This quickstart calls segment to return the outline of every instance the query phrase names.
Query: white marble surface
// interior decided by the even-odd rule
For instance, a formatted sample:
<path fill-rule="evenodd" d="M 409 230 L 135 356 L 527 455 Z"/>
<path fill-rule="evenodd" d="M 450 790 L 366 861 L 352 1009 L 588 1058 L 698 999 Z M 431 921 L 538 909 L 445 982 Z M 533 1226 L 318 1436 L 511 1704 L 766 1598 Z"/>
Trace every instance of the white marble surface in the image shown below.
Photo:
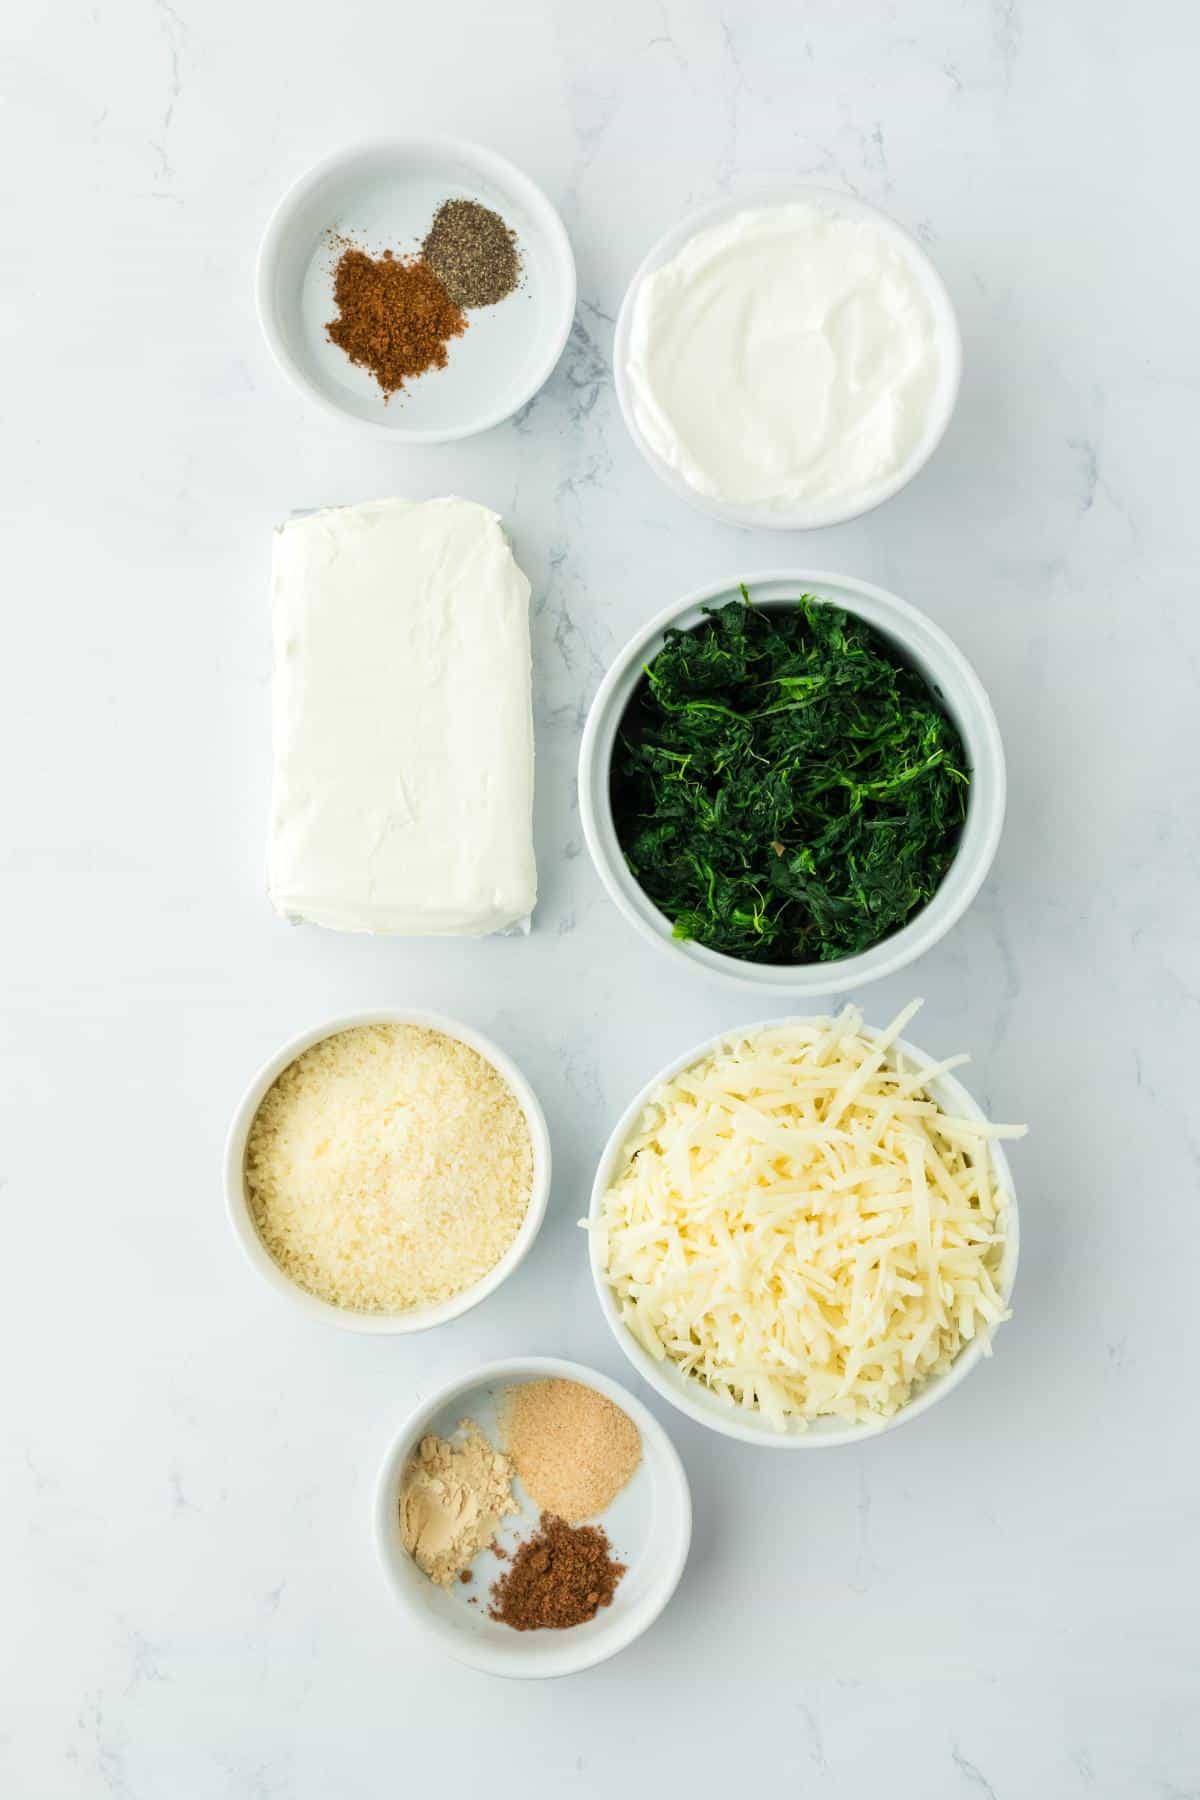
<path fill-rule="evenodd" d="M 1196 1283 L 1200 625 L 1195 604 L 1197 430 L 1195 16 L 1190 4 L 927 0 L 888 5 L 717 0 L 444 6 L 67 0 L 8 10 L 3 27 L 4 637 L 0 1181 L 6 1249 L 0 1790 L 6 1800 L 355 1800 L 406 1792 L 542 1796 L 745 1790 L 932 1800 L 1181 1800 L 1200 1793 L 1196 1636 L 1198 1447 L 1188 1424 Z M 616 1662 L 565 1683 L 516 1689 L 445 1663 L 410 1640 L 381 1583 L 367 1529 L 371 1479 L 395 1425 L 431 1384 L 504 1352 L 558 1352 L 625 1374 L 591 1296 L 576 1221 L 607 1126 L 633 1086 L 687 1041 L 763 1010 L 759 999 L 676 972 L 615 915 L 580 848 L 572 769 L 583 711 L 611 652 L 651 609 L 708 577 L 789 563 L 874 578 L 928 609 L 978 662 L 1011 754 L 1011 817 L 993 877 L 963 924 L 916 969 L 866 995 L 874 1019 L 923 992 L 919 1040 L 937 1052 L 971 1049 L 980 1096 L 1034 1129 L 1015 1155 L 1025 1226 L 1017 1311 L 993 1362 L 932 1416 L 862 1449 L 787 1459 L 748 1451 L 667 1416 L 694 1483 L 697 1537 L 683 1588 L 656 1630 Z M 265 587 L 271 524 L 297 506 L 448 490 L 497 506 L 535 583 L 541 903 L 529 941 L 411 946 L 288 931 L 263 900 L 269 658 Z M 870 519 L 808 538 L 739 535 L 695 516 L 656 485 L 622 433 L 607 366 L 613 319 L 629 270 L 684 207 L 787 171 L 860 192 L 921 233 L 961 308 L 968 373 L 949 439 L 915 486 Z M 542 1091 L 558 1156 L 552 1212 L 537 1250 L 503 1294 L 453 1326 L 414 1342 L 337 1336 L 296 1321 L 242 1267 L 221 1212 L 219 1142 L 243 1079 L 282 1038 L 325 1014 L 390 999 L 452 1010 L 498 1036 Z M 255 239 L 280 188 L 315 157 L 357 135 L 411 127 L 470 133 L 522 162 L 561 204 L 580 263 L 580 315 L 565 361 L 523 418 L 472 443 L 413 455 L 332 428 L 269 367 L 250 304 Z"/>

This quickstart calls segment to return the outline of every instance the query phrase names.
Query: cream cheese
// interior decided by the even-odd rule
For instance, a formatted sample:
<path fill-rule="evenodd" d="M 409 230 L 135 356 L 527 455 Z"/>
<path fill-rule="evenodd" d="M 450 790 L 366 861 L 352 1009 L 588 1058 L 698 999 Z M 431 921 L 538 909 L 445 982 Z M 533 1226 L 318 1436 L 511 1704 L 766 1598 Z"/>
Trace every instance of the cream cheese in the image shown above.
<path fill-rule="evenodd" d="M 695 491 L 725 503 L 775 508 L 867 503 L 911 462 L 924 443 L 938 405 L 943 371 L 938 328 L 925 281 L 898 232 L 803 201 L 744 211 L 694 235 L 674 258 L 644 280 L 635 298 L 626 368 L 635 420 L 650 448 Z"/>
<path fill-rule="evenodd" d="M 269 891 L 273 905 L 285 916 L 343 930 L 422 935 L 491 933 L 526 922 L 537 898 L 532 836 L 533 746 L 527 579 L 517 566 L 497 516 L 479 504 L 449 497 L 421 503 L 387 500 L 320 512 L 289 522 L 276 534 L 273 575 L 275 768 L 269 851 Z"/>

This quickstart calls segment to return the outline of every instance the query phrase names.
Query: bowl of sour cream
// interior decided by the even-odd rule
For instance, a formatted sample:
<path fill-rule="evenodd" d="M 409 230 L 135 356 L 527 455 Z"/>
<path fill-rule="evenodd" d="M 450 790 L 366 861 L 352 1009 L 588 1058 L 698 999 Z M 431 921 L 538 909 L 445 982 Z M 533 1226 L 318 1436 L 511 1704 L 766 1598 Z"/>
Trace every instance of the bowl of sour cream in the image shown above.
<path fill-rule="evenodd" d="M 911 235 L 880 211 L 851 196 L 816 187 L 791 187 L 770 197 L 727 199 L 689 217 L 663 237 L 638 269 L 625 296 L 616 327 L 614 365 L 619 404 L 633 440 L 656 474 L 679 495 L 729 523 L 748 528 L 807 529 L 839 524 L 873 509 L 905 486 L 932 456 L 952 416 L 961 376 L 961 340 L 952 301 L 935 267 Z"/>

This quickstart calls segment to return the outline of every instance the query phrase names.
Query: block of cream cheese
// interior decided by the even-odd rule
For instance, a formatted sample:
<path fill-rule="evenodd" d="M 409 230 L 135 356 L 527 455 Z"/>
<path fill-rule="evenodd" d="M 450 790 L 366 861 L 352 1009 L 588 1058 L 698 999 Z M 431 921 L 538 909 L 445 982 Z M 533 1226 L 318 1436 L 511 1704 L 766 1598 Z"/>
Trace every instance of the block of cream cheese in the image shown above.
<path fill-rule="evenodd" d="M 419 503 L 393 499 L 319 512 L 292 520 L 276 533 L 273 576 L 274 674 L 274 783 L 269 852 L 271 902 L 284 916 L 342 930 L 419 935 L 480 935 L 526 924 L 537 897 L 532 835 L 533 754 L 528 581 L 517 566 L 497 515 L 480 505 L 452 497 Z"/>

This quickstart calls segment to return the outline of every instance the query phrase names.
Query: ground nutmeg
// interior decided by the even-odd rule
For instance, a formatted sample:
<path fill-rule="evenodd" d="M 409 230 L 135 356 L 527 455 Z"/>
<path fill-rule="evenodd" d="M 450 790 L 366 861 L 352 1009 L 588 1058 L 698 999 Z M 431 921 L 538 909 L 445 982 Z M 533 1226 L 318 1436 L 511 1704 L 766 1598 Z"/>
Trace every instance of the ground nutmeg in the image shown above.
<path fill-rule="evenodd" d="M 491 1587 L 490 1617 L 519 1630 L 568 1628 L 592 1619 L 601 1607 L 609 1605 L 626 1566 L 612 1559 L 610 1541 L 602 1528 L 595 1526 L 572 1526 L 556 1516 L 542 1513 L 537 1533 L 515 1549 L 510 1566 Z"/>
<path fill-rule="evenodd" d="M 444 368 L 447 363 L 447 343 L 467 329 L 467 319 L 428 264 L 423 259 L 405 259 L 386 249 L 378 259 L 352 243 L 337 239 L 342 249 L 334 270 L 334 297 L 339 316 L 327 324 L 327 336 L 356 364 L 369 370 L 387 397 L 430 368 Z"/>

